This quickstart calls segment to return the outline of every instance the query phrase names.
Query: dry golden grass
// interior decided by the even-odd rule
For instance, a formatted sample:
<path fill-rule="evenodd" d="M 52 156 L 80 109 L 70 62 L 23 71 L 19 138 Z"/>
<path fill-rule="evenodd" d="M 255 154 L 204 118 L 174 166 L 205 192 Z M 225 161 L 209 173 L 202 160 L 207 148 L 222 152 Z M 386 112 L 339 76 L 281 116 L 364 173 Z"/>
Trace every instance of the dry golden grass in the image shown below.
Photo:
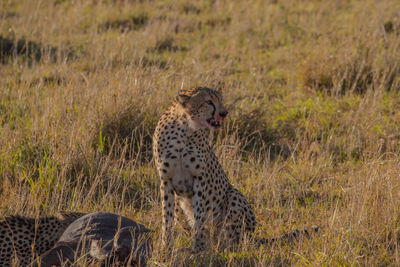
<path fill-rule="evenodd" d="M 132 1 L 4 0 L 0 5 L 0 215 L 17 214 L 37 216 L 61 210 L 114 212 L 137 220 L 155 230 L 155 252 L 150 264 L 156 266 L 198 266 L 357 265 L 400 265 L 400 4 L 397 0 L 373 1 L 329 1 L 253 0 L 244 2 L 222 1 Z M 177 90 L 197 85 L 222 87 L 231 114 L 222 131 L 213 133 L 210 139 L 231 181 L 246 195 L 254 209 L 259 223 L 256 233 L 258 237 L 277 236 L 287 231 L 319 224 L 323 229 L 321 236 L 286 247 L 243 248 L 240 252 L 224 254 L 211 252 L 198 258 L 180 252 L 164 262 L 159 244 L 160 206 L 157 175 L 151 160 L 151 138 L 156 122 Z M 177 237 L 177 249 L 190 245 L 190 238 L 182 234 Z"/>

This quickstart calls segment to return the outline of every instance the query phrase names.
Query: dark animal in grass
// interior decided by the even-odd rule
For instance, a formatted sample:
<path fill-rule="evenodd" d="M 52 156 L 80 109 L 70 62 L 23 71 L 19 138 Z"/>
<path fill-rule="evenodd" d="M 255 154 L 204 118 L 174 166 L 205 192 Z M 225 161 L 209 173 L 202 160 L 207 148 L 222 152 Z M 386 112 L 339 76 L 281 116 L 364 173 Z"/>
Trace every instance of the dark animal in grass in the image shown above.
<path fill-rule="evenodd" d="M 84 215 L 84 213 L 72 212 L 65 212 L 61 211 L 55 216 L 36 218 L 30 218 L 16 215 L 10 216 L 0 219 L 0 266 L 12 266 L 13 264 L 20 266 L 26 266 L 37 256 L 45 252 L 53 246 L 58 240 L 66 228 L 74 221 L 78 218 Z"/>
<path fill-rule="evenodd" d="M 80 218 L 69 225 L 53 248 L 49 250 L 32 263 L 32 266 L 63 266 L 73 263 L 82 257 L 88 256 L 89 261 L 101 263 L 101 266 L 146 266 L 147 260 L 150 257 L 152 246 L 150 235 L 151 230 L 125 217 L 110 213 L 104 213 L 100 212 L 88 214 Z"/>

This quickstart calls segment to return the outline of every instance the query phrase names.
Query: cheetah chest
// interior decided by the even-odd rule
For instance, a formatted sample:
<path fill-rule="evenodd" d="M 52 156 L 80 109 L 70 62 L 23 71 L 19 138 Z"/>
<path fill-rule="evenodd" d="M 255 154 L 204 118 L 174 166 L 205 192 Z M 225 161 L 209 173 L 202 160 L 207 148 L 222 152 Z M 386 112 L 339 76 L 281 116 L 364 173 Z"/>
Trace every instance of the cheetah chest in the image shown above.
<path fill-rule="evenodd" d="M 204 166 L 204 158 L 202 154 L 197 151 L 192 145 L 185 147 L 181 148 L 177 158 L 177 160 L 174 164 L 175 171 L 175 175 L 172 176 L 172 185 L 177 195 L 189 198 L 193 197 L 193 189 L 194 179 L 196 179 L 203 174 Z"/>

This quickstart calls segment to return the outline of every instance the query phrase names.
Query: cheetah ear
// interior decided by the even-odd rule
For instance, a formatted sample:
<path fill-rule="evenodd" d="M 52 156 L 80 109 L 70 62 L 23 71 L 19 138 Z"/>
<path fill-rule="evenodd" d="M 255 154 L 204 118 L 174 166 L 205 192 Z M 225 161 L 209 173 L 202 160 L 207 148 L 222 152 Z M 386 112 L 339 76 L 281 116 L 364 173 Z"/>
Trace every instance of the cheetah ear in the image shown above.
<path fill-rule="evenodd" d="M 190 96 L 183 94 L 178 94 L 176 97 L 176 101 L 182 105 L 183 106 L 185 106 L 188 101 L 189 101 L 190 97 Z"/>
<path fill-rule="evenodd" d="M 221 94 L 222 94 L 222 89 L 224 86 L 224 82 L 222 81 L 218 81 L 216 85 L 214 87 L 215 90 Z"/>
<path fill-rule="evenodd" d="M 85 215 L 85 213 L 76 212 L 58 211 L 56 215 L 59 219 L 66 220 L 74 221 L 75 220 Z"/>

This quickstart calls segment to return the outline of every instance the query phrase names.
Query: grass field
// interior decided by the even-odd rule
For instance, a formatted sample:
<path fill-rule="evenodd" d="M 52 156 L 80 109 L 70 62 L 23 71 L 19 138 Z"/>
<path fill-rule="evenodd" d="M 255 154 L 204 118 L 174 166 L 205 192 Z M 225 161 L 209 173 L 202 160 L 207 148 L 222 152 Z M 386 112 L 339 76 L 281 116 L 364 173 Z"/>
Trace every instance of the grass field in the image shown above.
<path fill-rule="evenodd" d="M 21 214 L 34 217 L 62 210 L 86 212 L 105 211 L 117 213 L 139 221 L 154 230 L 155 251 L 150 266 L 188 265 L 237 266 L 400 266 L 400 2 L 396 0 L 368 1 L 269 0 L 229 1 L 210 0 L 201 2 L 178 0 L 155 1 L 59 0 L 2 0 L 0 7 L 0 215 Z M 320 236 L 291 245 L 255 248 L 249 245 L 234 253 L 207 253 L 197 258 L 180 252 L 163 262 L 160 242 L 161 214 L 157 174 L 152 161 L 151 140 L 156 122 L 178 90 L 194 86 L 206 86 L 222 88 L 230 115 L 222 130 L 211 134 L 210 140 L 232 183 L 244 193 L 255 211 L 259 225 L 256 230 L 257 237 L 273 237 L 298 228 L 319 224 L 324 231 Z M 176 249 L 191 245 L 190 237 L 179 232 Z"/>

